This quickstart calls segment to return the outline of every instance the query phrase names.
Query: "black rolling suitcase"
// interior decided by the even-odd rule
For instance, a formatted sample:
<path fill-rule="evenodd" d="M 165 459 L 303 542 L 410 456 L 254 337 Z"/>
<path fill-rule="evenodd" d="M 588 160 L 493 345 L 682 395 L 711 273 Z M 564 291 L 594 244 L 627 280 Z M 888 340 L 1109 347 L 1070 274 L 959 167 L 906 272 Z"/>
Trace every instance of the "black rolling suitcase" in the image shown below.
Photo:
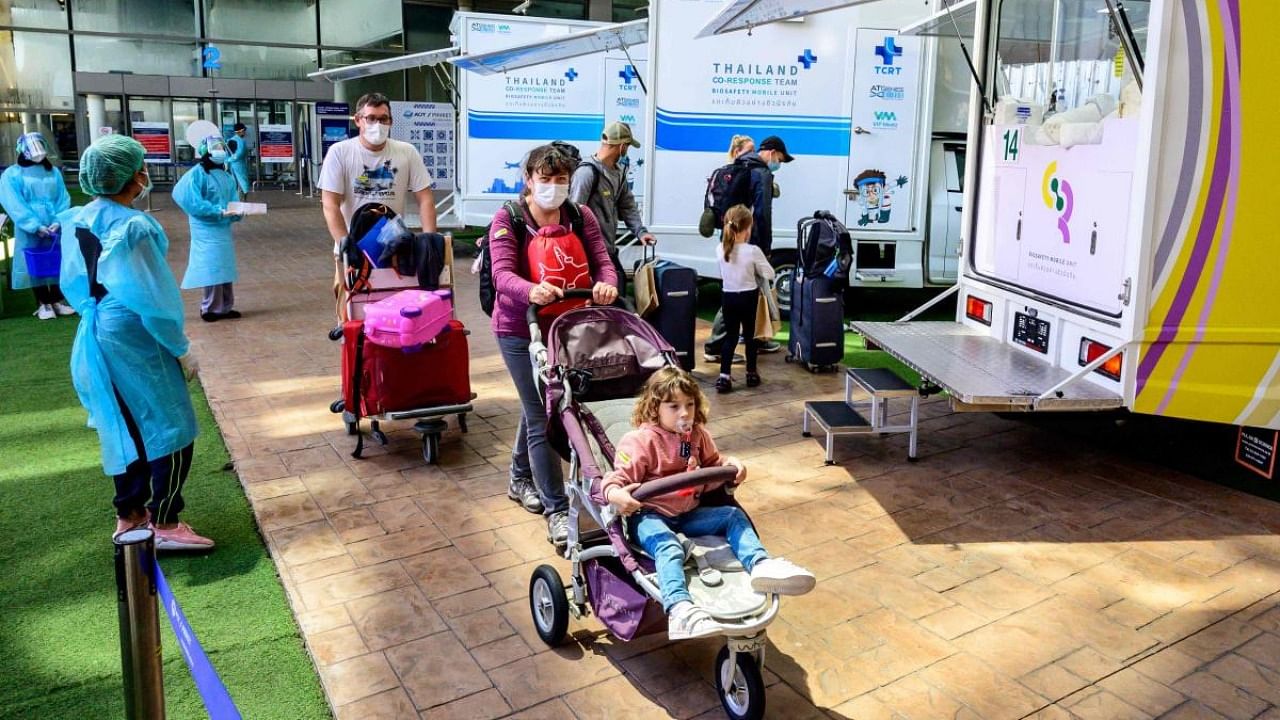
<path fill-rule="evenodd" d="M 655 260 L 654 265 L 654 275 L 659 297 L 658 308 L 646 318 L 675 349 L 682 369 L 693 370 L 696 361 L 694 352 L 696 316 L 697 286 L 698 277 L 696 270 L 665 260 Z"/>
<path fill-rule="evenodd" d="M 844 343 L 842 282 L 822 275 L 805 277 L 797 268 L 793 276 L 791 312 L 791 328 L 788 346 L 787 362 L 796 362 L 803 365 L 812 372 L 823 370 L 833 370 L 843 357 Z"/>

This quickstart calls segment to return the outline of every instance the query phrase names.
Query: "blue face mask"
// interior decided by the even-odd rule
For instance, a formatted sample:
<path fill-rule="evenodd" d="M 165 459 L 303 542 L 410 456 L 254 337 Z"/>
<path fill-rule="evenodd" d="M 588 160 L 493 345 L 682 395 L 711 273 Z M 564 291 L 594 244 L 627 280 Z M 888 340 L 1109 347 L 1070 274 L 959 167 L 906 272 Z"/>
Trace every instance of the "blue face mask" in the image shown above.
<path fill-rule="evenodd" d="M 775 173 L 781 168 L 781 163 L 777 161 L 772 161 L 767 164 L 769 171 Z"/>

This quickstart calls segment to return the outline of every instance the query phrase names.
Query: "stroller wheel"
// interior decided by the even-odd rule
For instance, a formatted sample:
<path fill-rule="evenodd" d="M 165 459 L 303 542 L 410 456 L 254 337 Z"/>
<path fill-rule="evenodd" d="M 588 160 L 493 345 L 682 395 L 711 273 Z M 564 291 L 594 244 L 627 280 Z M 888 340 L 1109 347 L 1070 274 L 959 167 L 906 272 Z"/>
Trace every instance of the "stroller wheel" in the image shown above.
<path fill-rule="evenodd" d="M 439 449 L 440 435 L 429 433 L 422 436 L 422 453 L 424 461 L 429 465 L 438 463 L 440 453 Z"/>
<path fill-rule="evenodd" d="M 730 663 L 731 654 L 728 645 L 722 647 L 716 659 L 715 668 L 716 687 L 723 707 L 728 717 L 734 720 L 759 720 L 764 716 L 765 708 L 764 685 L 760 669 L 753 655 L 741 652 L 732 654 L 736 662 Z"/>
<path fill-rule="evenodd" d="M 536 568 L 530 581 L 529 594 L 530 607 L 536 631 L 543 642 L 552 647 L 559 645 L 562 641 L 566 632 L 569 619 L 568 599 L 564 583 L 554 567 L 544 564 Z"/>

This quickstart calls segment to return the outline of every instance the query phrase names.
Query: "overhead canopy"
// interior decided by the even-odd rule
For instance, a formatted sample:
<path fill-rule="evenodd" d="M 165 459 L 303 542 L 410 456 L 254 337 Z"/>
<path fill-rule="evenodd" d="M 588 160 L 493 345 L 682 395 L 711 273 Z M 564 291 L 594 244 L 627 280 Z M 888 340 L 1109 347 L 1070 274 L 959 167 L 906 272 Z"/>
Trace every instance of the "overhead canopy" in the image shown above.
<path fill-rule="evenodd" d="M 903 35 L 937 36 L 956 37 L 958 27 L 959 36 L 967 41 L 974 36 L 974 30 L 977 0 L 954 0 L 948 4 L 943 0 L 943 8 L 929 17 L 902 28 L 899 33 Z"/>
<path fill-rule="evenodd" d="M 399 70 L 439 64 L 460 53 L 459 47 L 449 47 L 347 66 L 310 73 L 308 77 L 319 80 L 339 81 L 371 76 Z"/>
<path fill-rule="evenodd" d="M 497 74 L 525 67 L 563 60 L 646 43 L 648 39 L 648 20 L 641 19 L 624 23 L 610 25 L 486 53 L 470 54 L 449 59 L 456 67 L 484 75 Z"/>
<path fill-rule="evenodd" d="M 775 22 L 804 17 L 810 15 L 872 2 L 880 0 L 729 0 L 723 7 L 695 36 L 699 38 L 741 30 Z"/>

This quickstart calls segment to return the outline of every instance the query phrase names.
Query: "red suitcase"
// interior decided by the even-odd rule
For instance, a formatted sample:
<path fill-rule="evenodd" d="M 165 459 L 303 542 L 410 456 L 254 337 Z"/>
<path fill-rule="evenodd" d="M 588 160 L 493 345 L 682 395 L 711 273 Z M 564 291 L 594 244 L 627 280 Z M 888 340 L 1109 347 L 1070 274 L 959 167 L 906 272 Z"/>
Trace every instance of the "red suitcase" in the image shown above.
<path fill-rule="evenodd" d="M 440 406 L 463 405 L 471 402 L 468 343 L 463 323 L 452 319 L 445 331 L 434 341 L 413 352 L 379 346 L 364 338 L 362 321 L 347 321 L 343 327 L 342 378 L 344 406 L 358 417 L 374 417 L 387 413 Z M 357 358 L 360 362 L 360 396 L 357 410 L 354 382 Z"/>

